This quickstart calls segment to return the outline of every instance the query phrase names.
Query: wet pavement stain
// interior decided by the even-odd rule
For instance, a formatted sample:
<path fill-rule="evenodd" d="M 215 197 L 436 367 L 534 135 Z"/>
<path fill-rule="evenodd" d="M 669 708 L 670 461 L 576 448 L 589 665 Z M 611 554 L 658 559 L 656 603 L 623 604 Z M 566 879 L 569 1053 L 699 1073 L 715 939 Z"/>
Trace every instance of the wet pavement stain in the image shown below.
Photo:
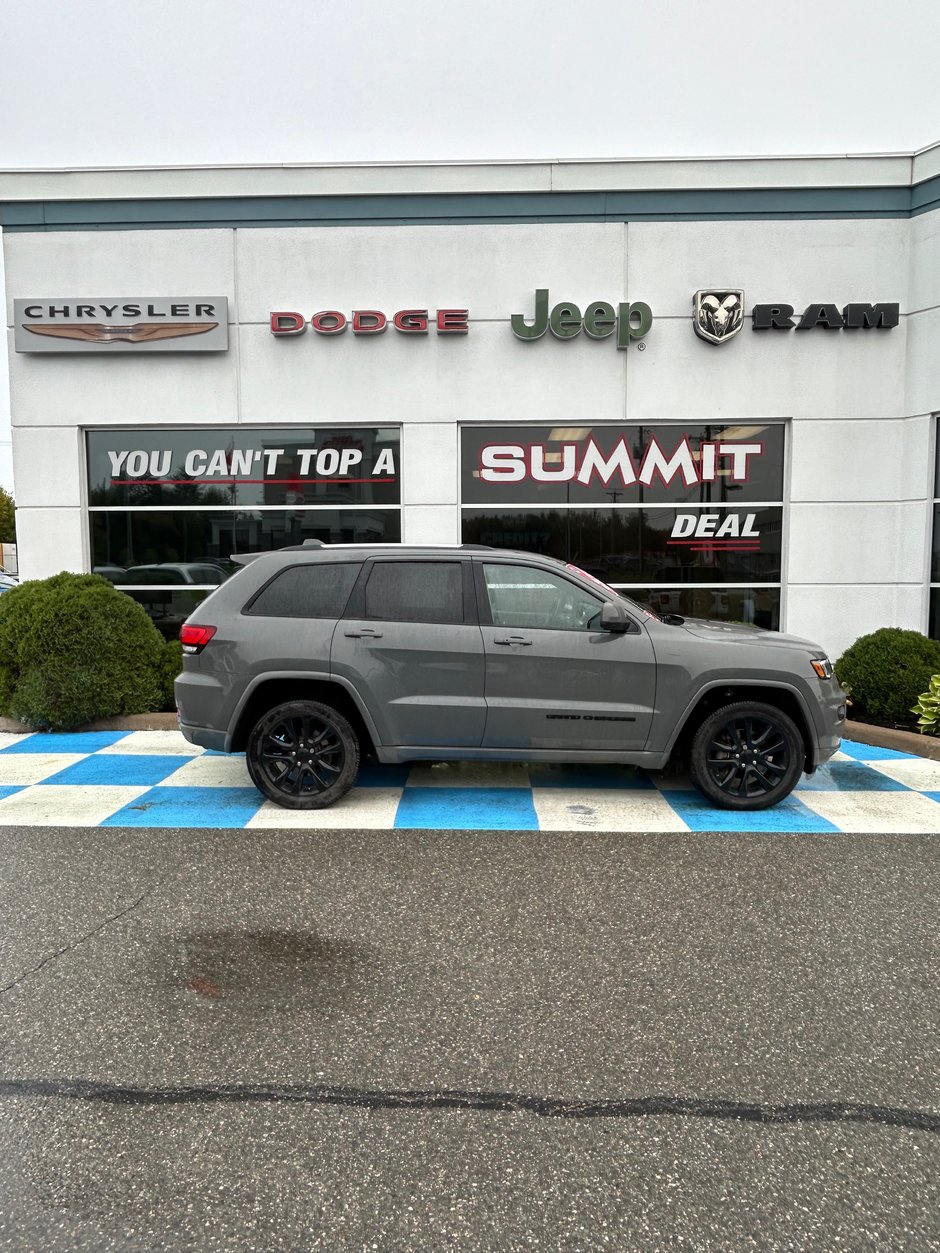
<path fill-rule="evenodd" d="M 164 968 L 161 982 L 175 990 L 183 989 L 203 1002 L 228 1002 L 247 1005 L 263 1001 L 303 1001 L 325 1007 L 338 1007 L 362 990 L 375 966 L 374 953 L 361 944 L 319 937 L 312 933 L 287 931 L 231 931 L 193 933 L 170 941 L 169 948 L 157 963 Z"/>
<path fill-rule="evenodd" d="M 223 992 L 219 987 L 208 980 L 200 976 L 195 976 L 187 985 L 188 989 L 201 996 L 216 999 L 222 996 Z"/>

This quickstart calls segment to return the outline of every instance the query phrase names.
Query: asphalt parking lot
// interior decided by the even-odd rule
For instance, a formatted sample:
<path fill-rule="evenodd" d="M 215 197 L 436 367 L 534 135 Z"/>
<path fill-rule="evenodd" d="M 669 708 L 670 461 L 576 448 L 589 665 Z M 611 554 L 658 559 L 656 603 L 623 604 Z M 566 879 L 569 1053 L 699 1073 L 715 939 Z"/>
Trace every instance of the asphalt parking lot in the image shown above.
<path fill-rule="evenodd" d="M 639 834 L 415 830 L 298 831 L 6 825 L 0 829 L 3 935 L 0 957 L 0 1248 L 15 1250 L 668 1250 L 930 1250 L 940 1248 L 940 1101 L 938 1097 L 938 842 L 920 835 Z"/>

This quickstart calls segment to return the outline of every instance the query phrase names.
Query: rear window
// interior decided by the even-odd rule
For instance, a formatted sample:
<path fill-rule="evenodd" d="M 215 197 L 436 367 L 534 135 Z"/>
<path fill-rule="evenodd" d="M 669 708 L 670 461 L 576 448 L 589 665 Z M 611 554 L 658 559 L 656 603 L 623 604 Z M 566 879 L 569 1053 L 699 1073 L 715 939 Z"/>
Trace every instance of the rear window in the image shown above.
<path fill-rule="evenodd" d="M 254 615 L 274 617 L 340 618 L 361 567 L 360 563 L 318 563 L 293 566 L 280 571 L 246 606 L 245 612 Z"/>

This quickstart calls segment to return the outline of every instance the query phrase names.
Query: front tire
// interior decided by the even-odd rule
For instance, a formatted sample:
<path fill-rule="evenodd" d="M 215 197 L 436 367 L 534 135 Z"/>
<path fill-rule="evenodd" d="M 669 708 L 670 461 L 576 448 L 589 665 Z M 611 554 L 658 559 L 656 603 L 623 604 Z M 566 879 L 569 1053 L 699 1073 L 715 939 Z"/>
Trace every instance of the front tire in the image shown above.
<path fill-rule="evenodd" d="M 330 706 L 308 700 L 299 700 L 278 705 L 262 716 L 251 731 L 246 748 L 246 763 L 251 779 L 263 794 L 280 806 L 291 809 L 317 809 L 329 806 L 348 792 L 356 780 L 359 763 L 359 741 L 346 718 Z"/>
<path fill-rule="evenodd" d="M 758 702 L 735 702 L 716 710 L 703 721 L 693 736 L 690 757 L 690 773 L 694 784 L 710 801 L 724 808 L 745 811 L 765 809 L 778 803 L 791 793 L 803 772 L 804 748 L 800 732 L 790 717 L 774 706 Z"/>

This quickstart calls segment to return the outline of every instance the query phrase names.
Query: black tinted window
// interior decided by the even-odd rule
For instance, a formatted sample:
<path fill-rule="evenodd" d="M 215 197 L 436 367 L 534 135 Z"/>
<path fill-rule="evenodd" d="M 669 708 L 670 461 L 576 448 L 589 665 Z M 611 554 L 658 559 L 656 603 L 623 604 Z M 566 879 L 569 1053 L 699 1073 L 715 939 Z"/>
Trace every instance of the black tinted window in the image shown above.
<path fill-rule="evenodd" d="M 464 620 L 461 564 L 457 563 L 429 562 L 378 562 L 374 567 L 365 591 L 365 616 L 391 621 L 441 623 L 458 623 Z"/>
<path fill-rule="evenodd" d="M 293 566 L 282 571 L 256 596 L 247 609 L 248 613 L 276 617 L 340 618 L 361 565 L 352 563 L 324 563 Z"/>

